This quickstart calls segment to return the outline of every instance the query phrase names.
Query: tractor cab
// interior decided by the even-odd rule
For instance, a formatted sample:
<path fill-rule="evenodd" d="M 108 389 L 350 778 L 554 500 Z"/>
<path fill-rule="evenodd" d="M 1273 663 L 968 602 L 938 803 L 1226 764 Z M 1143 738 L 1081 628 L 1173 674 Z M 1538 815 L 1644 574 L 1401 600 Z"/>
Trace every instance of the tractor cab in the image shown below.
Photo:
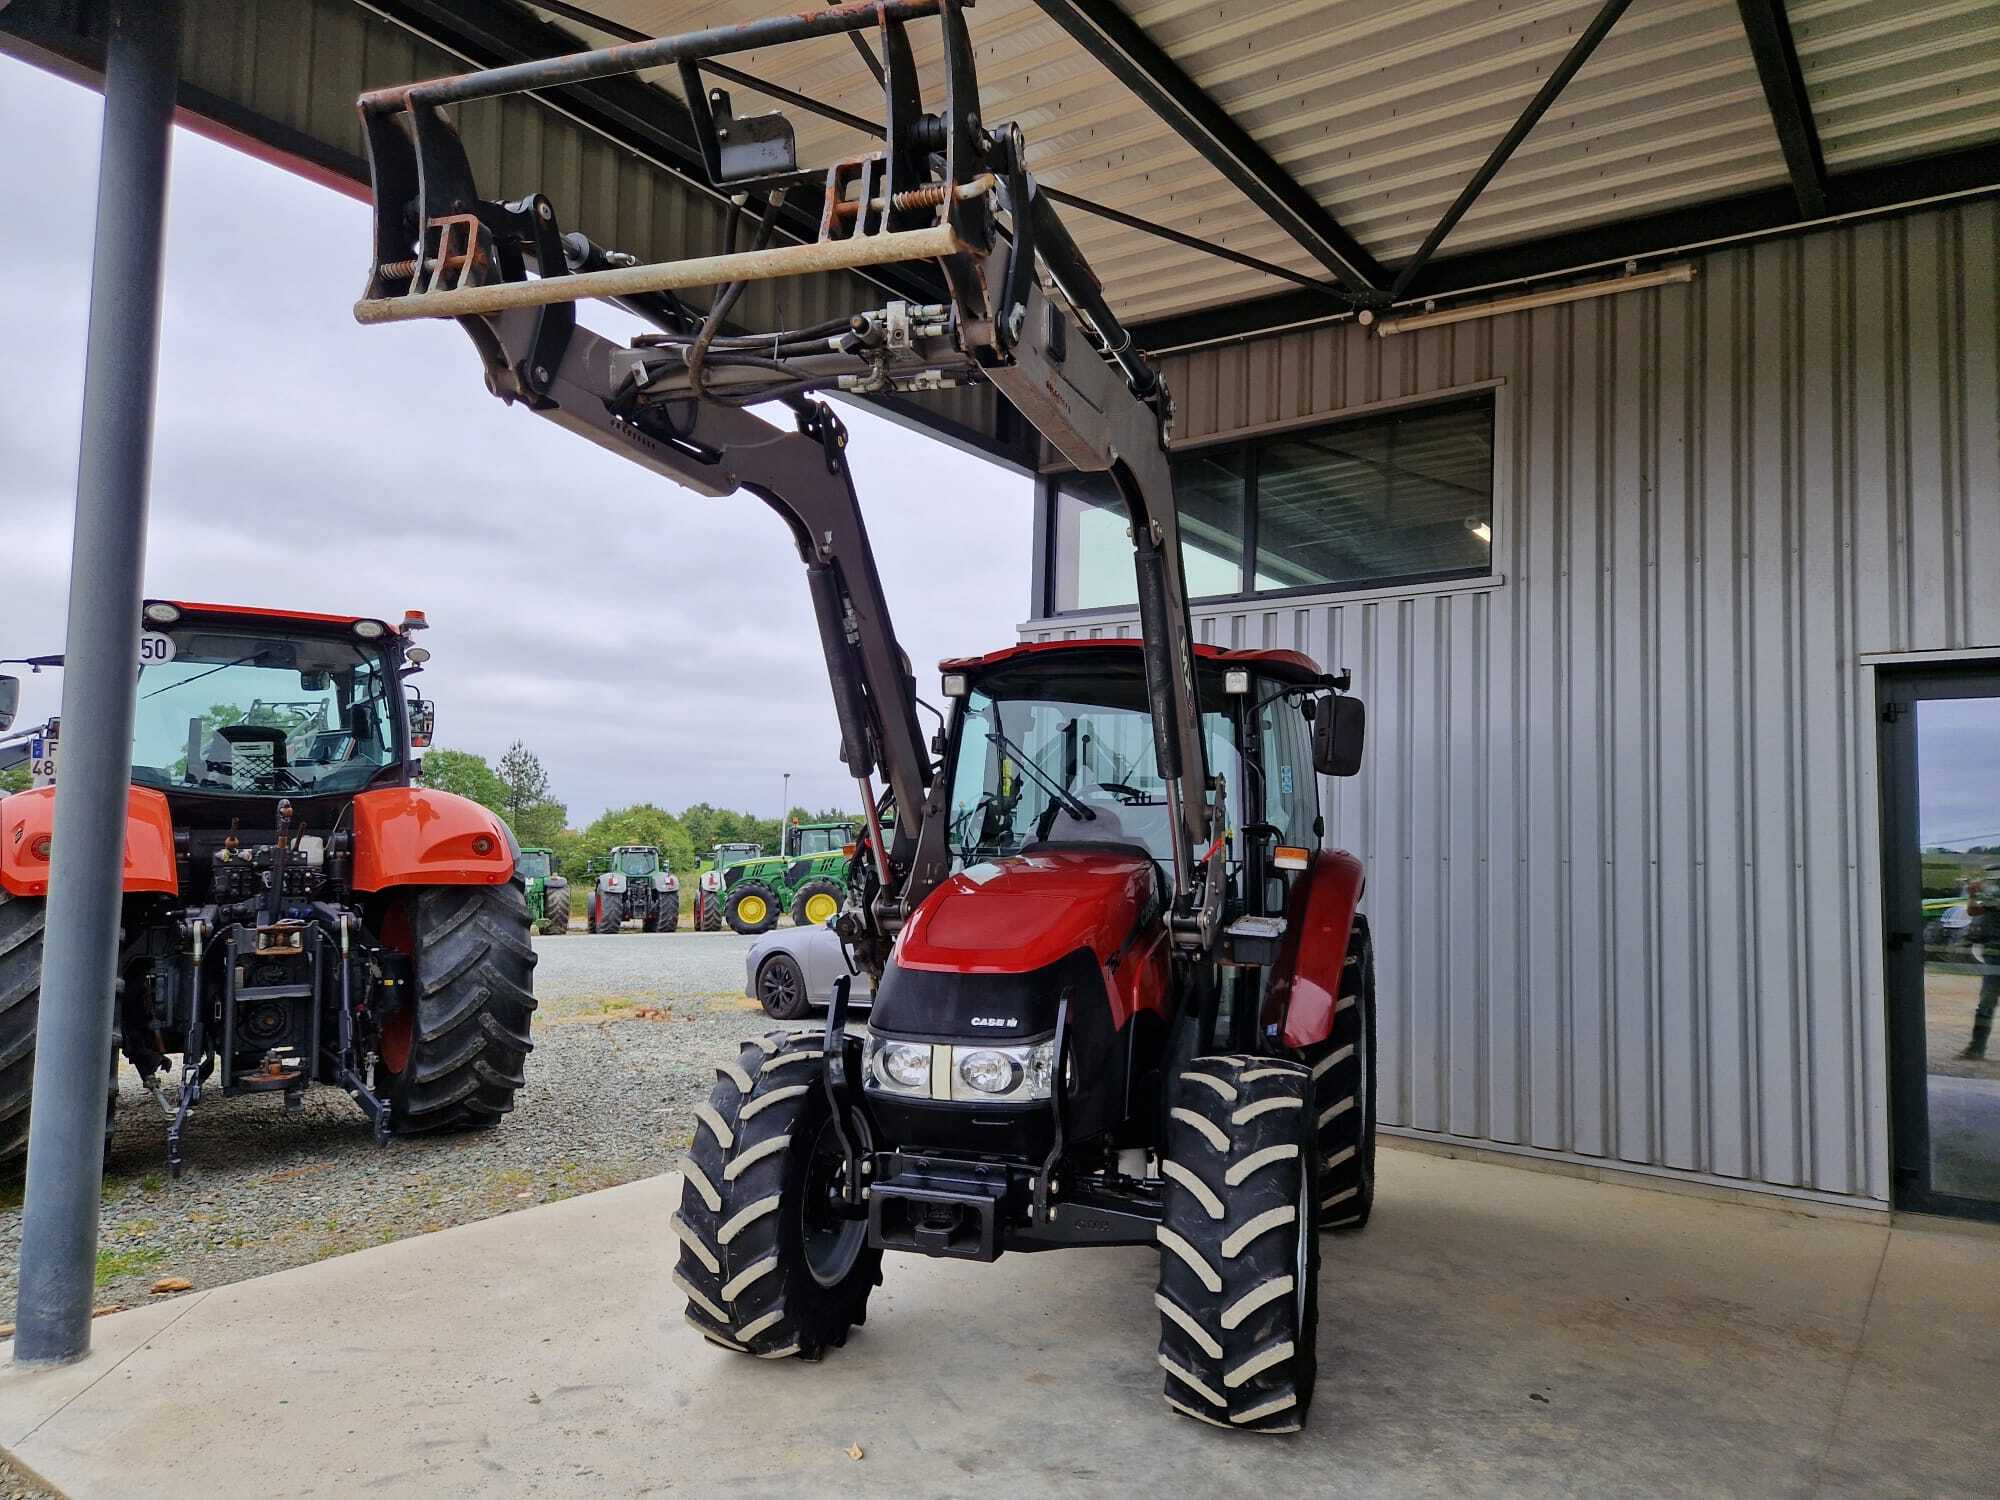
<path fill-rule="evenodd" d="M 845 822 L 825 823 L 791 823 L 785 829 L 783 853 L 786 858 L 795 859 L 840 852 L 855 841 L 855 826 Z"/>
<path fill-rule="evenodd" d="M 660 868 L 661 859 L 659 849 L 649 846 L 626 846 L 613 849 L 610 853 L 610 868 L 613 872 L 629 877 L 642 878 L 650 876 Z"/>

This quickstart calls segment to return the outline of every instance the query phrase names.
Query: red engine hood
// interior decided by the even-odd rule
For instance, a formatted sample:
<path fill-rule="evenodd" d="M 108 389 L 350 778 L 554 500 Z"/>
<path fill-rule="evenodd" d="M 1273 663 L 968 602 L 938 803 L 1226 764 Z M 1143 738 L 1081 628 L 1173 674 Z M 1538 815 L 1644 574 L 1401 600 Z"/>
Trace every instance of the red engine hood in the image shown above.
<path fill-rule="evenodd" d="M 1151 859 L 1127 852 L 1062 849 L 1001 858 L 959 871 L 928 895 L 900 932 L 893 960 L 904 968 L 965 973 L 1022 973 L 1042 968 L 1087 945 L 1103 963 L 1128 942 L 1146 911 L 1156 905 L 1155 868 Z"/>

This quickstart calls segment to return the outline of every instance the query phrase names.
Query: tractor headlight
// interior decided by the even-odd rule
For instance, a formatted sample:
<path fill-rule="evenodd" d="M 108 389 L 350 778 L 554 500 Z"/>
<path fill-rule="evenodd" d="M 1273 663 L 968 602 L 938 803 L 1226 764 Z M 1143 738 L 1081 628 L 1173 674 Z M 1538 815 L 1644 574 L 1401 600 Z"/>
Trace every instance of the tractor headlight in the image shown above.
<path fill-rule="evenodd" d="M 352 628 L 355 635 L 366 640 L 380 639 L 388 634 L 388 627 L 380 621 L 371 619 L 363 619 L 355 622 Z"/>
<path fill-rule="evenodd" d="M 870 1086 L 894 1093 L 925 1097 L 931 1094 L 931 1047 L 927 1045 L 871 1038 L 867 1056 L 867 1082 Z"/>
<path fill-rule="evenodd" d="M 908 1097 L 979 1103 L 1031 1103 L 1051 1098 L 1054 1067 L 1054 1040 L 1019 1046 L 959 1046 L 871 1038 L 866 1055 L 866 1087 Z"/>
<path fill-rule="evenodd" d="M 704 891 L 713 892 L 720 888 L 721 880 L 718 872 L 711 870 L 701 874 L 699 878 L 699 888 Z"/>

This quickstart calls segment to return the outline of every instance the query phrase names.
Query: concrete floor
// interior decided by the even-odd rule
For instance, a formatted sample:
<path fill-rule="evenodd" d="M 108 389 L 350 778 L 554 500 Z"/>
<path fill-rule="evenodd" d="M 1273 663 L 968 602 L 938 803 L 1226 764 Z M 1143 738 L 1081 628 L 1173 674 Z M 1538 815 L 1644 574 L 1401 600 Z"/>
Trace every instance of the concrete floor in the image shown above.
<path fill-rule="evenodd" d="M 1328 1241 L 1319 1394 L 1306 1431 L 1293 1439 L 1232 1436 L 1173 1417 L 1160 1402 L 1151 1252 L 1119 1249 L 1004 1258 L 992 1268 L 892 1257 L 866 1329 L 821 1365 L 752 1362 L 705 1345 L 684 1327 L 666 1277 L 675 1179 L 654 1179 L 119 1314 L 98 1322 L 90 1360 L 56 1372 L 0 1372 L 0 1446 L 77 1499 L 132 1495 L 786 1495 L 846 1490 L 930 1496 L 1205 1495 L 1992 1495 L 2000 1485 L 2000 1237 L 1975 1231 L 1801 1215 L 1398 1150 L 1385 1152 L 1375 1224 L 1358 1239 Z"/>

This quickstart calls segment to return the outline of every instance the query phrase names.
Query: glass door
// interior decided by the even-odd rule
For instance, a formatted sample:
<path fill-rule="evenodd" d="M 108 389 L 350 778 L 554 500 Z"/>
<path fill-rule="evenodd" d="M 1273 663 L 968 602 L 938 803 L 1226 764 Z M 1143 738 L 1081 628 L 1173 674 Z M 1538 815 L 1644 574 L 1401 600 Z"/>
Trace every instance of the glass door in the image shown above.
<path fill-rule="evenodd" d="M 2000 1220 L 2000 1002 L 2000 668 L 1981 668 L 1882 676 L 1886 968 L 1891 1009 L 1894 1142 L 1897 1207 Z"/>

